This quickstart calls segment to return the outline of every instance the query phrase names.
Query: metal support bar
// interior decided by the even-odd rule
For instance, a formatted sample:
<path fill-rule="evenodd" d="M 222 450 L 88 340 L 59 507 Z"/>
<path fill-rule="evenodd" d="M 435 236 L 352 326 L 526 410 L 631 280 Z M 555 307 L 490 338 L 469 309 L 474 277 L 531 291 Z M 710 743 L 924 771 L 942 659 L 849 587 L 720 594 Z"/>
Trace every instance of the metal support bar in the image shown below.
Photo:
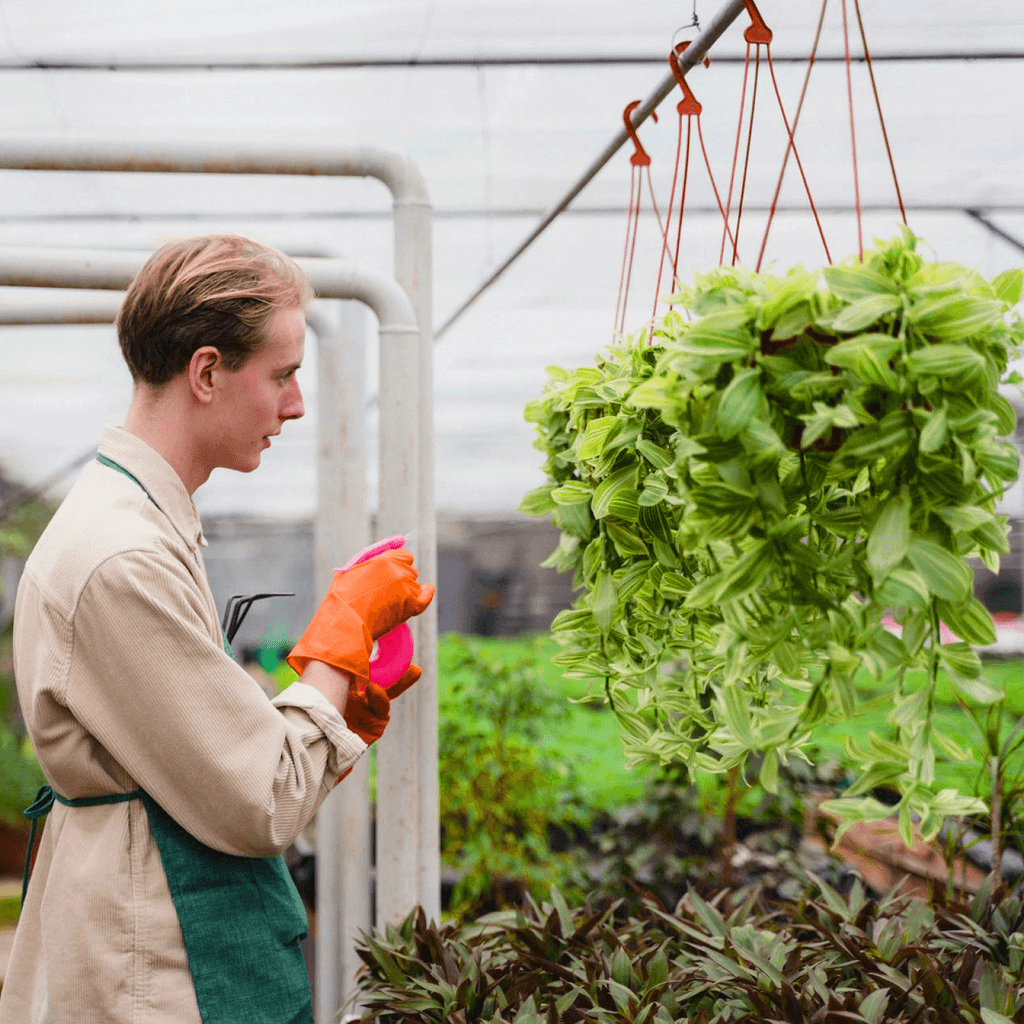
<path fill-rule="evenodd" d="M 63 290 L 54 293 L 25 297 L 19 294 L 12 296 L 4 289 L 0 289 L 0 326 L 25 325 L 64 325 L 111 324 L 115 319 L 122 300 L 122 295 L 104 291 L 91 292 L 77 291 L 69 295 Z"/>
<path fill-rule="evenodd" d="M 425 182 L 417 167 L 407 156 L 371 147 L 338 147 L 325 142 L 309 148 L 268 144 L 256 146 L 242 143 L 190 141 L 186 142 L 111 138 L 88 138 L 48 134 L 0 137 L 0 167 L 5 169 L 286 175 L 313 176 L 354 176 L 378 178 L 391 190 L 396 205 L 430 204 Z"/>
<path fill-rule="evenodd" d="M 371 542 L 367 499 L 365 377 L 367 331 L 362 309 L 354 303 L 316 303 L 311 308 L 307 319 L 317 338 L 318 355 L 317 506 L 314 541 L 317 593 L 327 593 L 334 568 Z M 339 1010 L 355 991 L 355 978 L 361 963 L 354 947 L 360 933 L 372 927 L 370 881 L 372 877 L 369 784 L 369 758 L 361 758 L 350 775 L 316 814 L 317 931 L 315 953 L 314 1019 L 322 1024 L 335 1021 Z"/>
<path fill-rule="evenodd" d="M 1001 239 L 1024 254 L 1024 243 L 1018 238 L 995 224 L 985 215 L 980 210 L 972 208 L 964 208 L 963 212 L 973 220 L 981 225 L 988 231 Z"/>
<path fill-rule="evenodd" d="M 627 131 L 623 127 L 567 192 L 548 212 L 528 236 L 517 248 L 444 323 L 434 334 L 436 343 L 458 319 L 518 258 L 590 182 L 628 139 Z M 680 69 L 684 75 L 703 59 L 711 47 L 745 8 L 744 0 L 730 0 L 712 18 L 705 29 L 687 48 L 679 58 Z M 632 113 L 630 119 L 634 129 L 640 126 L 676 86 L 675 76 L 670 72 L 650 95 Z"/>
<path fill-rule="evenodd" d="M 0 63 L 0 71 L 65 71 L 130 72 L 343 70 L 369 68 L 442 68 L 628 66 L 662 63 L 664 55 L 598 53 L 587 55 L 565 53 L 544 55 L 530 54 L 448 56 L 444 57 L 385 57 L 368 55 L 328 60 L 247 59 L 235 60 L 216 58 L 209 61 L 127 60 L 108 61 L 43 60 L 28 62 L 16 59 Z M 1020 49 L 977 48 L 970 50 L 941 50 L 872 54 L 871 62 L 997 61 L 1020 60 L 1024 55 Z M 772 54 L 774 64 L 807 64 L 807 54 Z M 844 53 L 817 55 L 814 63 L 845 63 L 847 59 Z M 715 63 L 729 65 L 744 64 L 746 58 L 739 54 L 727 54 L 717 58 Z M 866 62 L 863 55 L 851 54 L 849 60 L 858 64 Z"/>
<path fill-rule="evenodd" d="M 150 211 L 131 213 L 105 214 L 64 211 L 33 215 L 0 215 L 0 224 L 56 224 L 75 223 L 104 224 L 135 223 L 141 220 L 172 219 L 176 222 L 199 223 L 223 220 L 223 214 L 212 212 L 175 212 L 171 218 L 165 213 Z M 342 219 L 349 221 L 378 221 L 391 216 L 391 212 L 337 208 L 328 211 L 294 212 L 259 210 L 236 211 L 231 214 L 232 222 L 255 220 L 270 222 L 290 221 L 303 222 Z M 478 219 L 482 217 L 505 218 L 542 216 L 545 208 L 523 206 L 507 207 L 463 207 L 432 211 L 433 220 Z M 562 211 L 564 216 L 599 216 L 624 217 L 628 211 L 626 205 L 614 204 L 592 205 L 577 204 Z M 964 213 L 969 208 L 962 202 L 944 202 L 926 203 L 905 201 L 906 210 L 923 213 Z M 709 215 L 721 218 L 721 212 L 717 204 L 695 203 L 687 206 L 686 215 Z M 850 203 L 815 203 L 819 213 L 852 214 L 856 208 Z M 1023 204 L 1011 202 L 985 206 L 987 212 L 1022 212 Z M 777 203 L 775 212 L 807 214 L 806 203 Z M 892 202 L 861 203 L 862 212 L 892 211 Z M 761 202 L 745 202 L 744 209 L 752 213 L 769 212 L 771 205 Z M 653 212 L 645 208 L 640 215 L 654 217 Z"/>
<path fill-rule="evenodd" d="M 147 254 L 101 250 L 0 246 L 0 272 L 3 284 L 26 287 L 78 288 L 123 291 L 145 261 Z M 356 299 L 371 307 L 377 315 L 383 330 L 416 328 L 415 312 L 404 290 L 383 274 L 349 260 L 329 258 L 298 257 L 296 262 L 308 277 L 319 297 Z"/>

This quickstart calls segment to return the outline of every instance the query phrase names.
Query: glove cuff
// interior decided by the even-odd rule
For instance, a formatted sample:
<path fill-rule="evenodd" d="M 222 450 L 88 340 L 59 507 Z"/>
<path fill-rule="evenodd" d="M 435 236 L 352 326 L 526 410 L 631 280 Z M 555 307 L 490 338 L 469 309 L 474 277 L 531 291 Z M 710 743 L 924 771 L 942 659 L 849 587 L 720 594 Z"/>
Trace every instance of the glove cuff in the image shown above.
<path fill-rule="evenodd" d="M 373 641 L 368 628 L 357 612 L 333 593 L 329 593 L 321 604 L 305 632 L 286 657 L 287 662 L 300 675 L 310 661 L 319 661 L 333 666 L 351 675 L 364 686 L 369 680 L 369 662 Z"/>

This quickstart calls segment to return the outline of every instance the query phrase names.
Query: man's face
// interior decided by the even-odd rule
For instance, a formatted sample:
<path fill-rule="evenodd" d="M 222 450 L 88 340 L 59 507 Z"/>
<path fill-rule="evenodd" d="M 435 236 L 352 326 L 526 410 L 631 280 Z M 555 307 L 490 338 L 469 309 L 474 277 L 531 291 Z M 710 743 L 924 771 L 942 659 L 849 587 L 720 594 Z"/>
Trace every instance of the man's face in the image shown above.
<path fill-rule="evenodd" d="M 296 374 L 304 355 L 305 321 L 302 310 L 296 308 L 276 310 L 268 321 L 263 345 L 238 371 L 227 371 L 221 368 L 217 375 L 217 393 L 213 411 L 215 416 L 210 439 L 212 465 L 249 473 L 260 465 L 262 450 L 271 446 L 270 437 L 279 433 L 284 421 L 304 416 L 304 405 Z"/>

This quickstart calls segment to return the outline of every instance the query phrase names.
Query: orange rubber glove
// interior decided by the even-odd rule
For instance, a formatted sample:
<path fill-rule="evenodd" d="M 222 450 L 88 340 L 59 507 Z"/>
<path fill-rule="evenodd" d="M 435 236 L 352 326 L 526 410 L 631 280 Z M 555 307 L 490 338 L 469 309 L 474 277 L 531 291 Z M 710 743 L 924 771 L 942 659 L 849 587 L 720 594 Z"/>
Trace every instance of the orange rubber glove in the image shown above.
<path fill-rule="evenodd" d="M 435 593 L 434 585 L 420 585 L 413 563 L 413 555 L 406 547 L 386 551 L 336 575 L 331 590 L 343 595 L 343 600 L 359 614 L 376 640 L 410 618 L 420 614 L 428 607 Z"/>
<path fill-rule="evenodd" d="M 361 691 L 369 679 L 369 662 L 373 641 L 413 616 L 422 613 L 433 598 L 435 591 L 433 585 L 419 585 L 411 551 L 403 547 L 386 551 L 335 575 L 328 592 L 306 630 L 287 657 L 288 664 L 300 675 L 308 662 L 314 660 L 330 664 L 354 677 Z"/>
<path fill-rule="evenodd" d="M 350 684 L 343 716 L 349 729 L 357 735 L 369 746 L 382 736 L 390 719 L 390 702 L 419 680 L 423 669 L 411 664 L 406 673 L 386 690 L 377 684 L 370 682 L 360 691 L 356 682 Z M 352 771 L 351 767 L 339 776 L 336 782 L 340 782 Z"/>
<path fill-rule="evenodd" d="M 398 696 L 410 687 L 420 678 L 422 670 L 417 666 L 411 666 L 401 679 L 386 690 L 375 683 L 369 683 L 362 691 L 354 684 L 350 685 L 343 716 L 350 730 L 357 734 L 368 746 L 377 741 L 383 734 L 390 719 L 390 704 Z"/>

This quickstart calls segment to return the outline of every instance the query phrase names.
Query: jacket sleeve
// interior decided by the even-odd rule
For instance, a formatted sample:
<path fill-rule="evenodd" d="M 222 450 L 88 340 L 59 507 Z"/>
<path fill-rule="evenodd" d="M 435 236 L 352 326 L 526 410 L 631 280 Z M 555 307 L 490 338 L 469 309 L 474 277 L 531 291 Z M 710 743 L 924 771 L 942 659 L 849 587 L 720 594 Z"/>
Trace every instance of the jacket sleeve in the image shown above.
<path fill-rule="evenodd" d="M 128 551 L 106 559 L 92 575 L 78 599 L 73 619 L 67 694 L 68 709 L 154 800 L 202 843 L 233 855 L 264 857 L 278 855 L 304 829 L 341 774 L 367 749 L 364 743 L 348 729 L 340 713 L 315 689 L 300 684 L 271 704 L 253 679 L 212 639 L 202 592 L 186 567 L 167 551 Z"/>

